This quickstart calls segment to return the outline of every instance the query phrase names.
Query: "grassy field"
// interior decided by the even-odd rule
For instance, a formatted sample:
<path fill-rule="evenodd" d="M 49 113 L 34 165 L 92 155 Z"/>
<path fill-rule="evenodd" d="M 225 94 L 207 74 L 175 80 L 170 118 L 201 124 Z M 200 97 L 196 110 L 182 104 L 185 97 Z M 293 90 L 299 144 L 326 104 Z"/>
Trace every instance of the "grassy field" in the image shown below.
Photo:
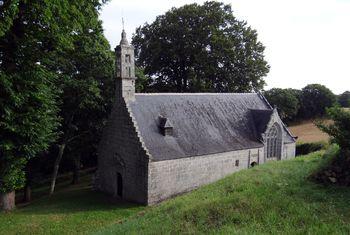
<path fill-rule="evenodd" d="M 120 204 L 112 202 L 108 197 L 92 191 L 87 176 L 81 185 L 62 190 L 51 197 L 43 197 L 34 201 L 29 206 L 21 207 L 12 213 L 6 214 L 0 213 L 0 234 L 88 234 L 92 233 L 107 234 L 122 234 L 221 233 L 256 234 L 266 233 L 305 234 L 350 234 L 350 188 L 324 187 L 310 181 L 306 178 L 324 162 L 320 152 L 288 161 L 272 162 L 236 173 L 220 181 L 162 203 L 156 206 L 144 207 L 131 204 Z"/>
<path fill-rule="evenodd" d="M 114 202 L 108 197 L 100 193 L 92 191 L 90 184 L 91 182 L 91 174 L 82 178 L 82 183 L 76 186 L 68 186 L 70 181 L 67 182 L 66 185 L 61 184 L 57 193 L 50 197 L 46 196 L 42 196 L 38 199 L 34 200 L 31 204 L 25 206 L 21 205 L 13 212 L 5 214 L 0 212 L 0 234 L 84 234 L 93 232 L 107 225 L 114 224 L 131 216 L 136 214 L 140 211 L 144 210 L 144 207 L 138 205 Z M 39 188 L 39 193 L 33 195 L 42 195 L 43 188 Z M 48 192 L 48 188 L 44 191 Z M 65 189 L 61 189 L 65 186 Z"/>
<path fill-rule="evenodd" d="M 289 129 L 293 135 L 298 136 L 298 142 L 306 143 L 313 142 L 327 141 L 329 140 L 329 136 L 325 133 L 319 130 L 313 122 L 312 120 L 308 120 L 298 124 L 289 126 Z"/>

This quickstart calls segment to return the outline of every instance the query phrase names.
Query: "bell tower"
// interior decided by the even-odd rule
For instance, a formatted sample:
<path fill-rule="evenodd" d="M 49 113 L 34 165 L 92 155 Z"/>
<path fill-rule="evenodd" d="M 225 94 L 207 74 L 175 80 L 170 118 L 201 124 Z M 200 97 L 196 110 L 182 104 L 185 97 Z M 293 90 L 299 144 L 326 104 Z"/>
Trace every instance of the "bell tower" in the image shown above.
<path fill-rule="evenodd" d="M 128 43 L 124 29 L 123 30 L 121 36 L 121 40 L 119 45 L 115 48 L 116 60 L 116 91 L 117 99 L 124 98 L 125 101 L 135 101 L 135 82 L 136 78 L 135 76 L 134 53 L 134 47 Z"/>

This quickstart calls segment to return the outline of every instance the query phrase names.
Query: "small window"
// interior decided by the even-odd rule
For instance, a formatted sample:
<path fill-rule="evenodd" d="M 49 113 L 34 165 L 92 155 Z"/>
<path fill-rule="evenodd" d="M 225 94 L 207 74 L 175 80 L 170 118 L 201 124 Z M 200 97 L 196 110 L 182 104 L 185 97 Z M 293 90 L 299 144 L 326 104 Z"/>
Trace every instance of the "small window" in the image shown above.
<path fill-rule="evenodd" d="M 126 54 L 125 57 L 125 61 L 126 63 L 130 63 L 131 62 L 131 58 L 129 54 Z"/>
<path fill-rule="evenodd" d="M 235 166 L 239 166 L 239 160 L 236 160 L 235 162 Z"/>
<path fill-rule="evenodd" d="M 128 68 L 129 77 L 131 77 L 131 67 Z"/>

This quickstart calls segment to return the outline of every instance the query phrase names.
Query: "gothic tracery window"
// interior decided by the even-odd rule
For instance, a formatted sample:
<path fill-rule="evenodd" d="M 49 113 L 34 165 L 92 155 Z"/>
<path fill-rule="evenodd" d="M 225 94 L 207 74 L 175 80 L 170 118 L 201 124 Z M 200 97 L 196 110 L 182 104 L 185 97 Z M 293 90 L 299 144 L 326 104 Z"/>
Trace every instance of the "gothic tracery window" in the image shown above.
<path fill-rule="evenodd" d="M 267 158 L 276 158 L 274 157 L 280 158 L 281 156 L 281 132 L 280 128 L 276 122 L 270 129 L 267 134 L 266 139 L 266 150 Z"/>

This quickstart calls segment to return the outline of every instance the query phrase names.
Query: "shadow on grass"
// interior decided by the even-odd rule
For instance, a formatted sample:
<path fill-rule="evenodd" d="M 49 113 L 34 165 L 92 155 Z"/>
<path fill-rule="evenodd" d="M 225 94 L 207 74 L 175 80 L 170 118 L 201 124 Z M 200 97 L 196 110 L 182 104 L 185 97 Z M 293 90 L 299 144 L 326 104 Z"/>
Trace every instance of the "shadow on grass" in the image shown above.
<path fill-rule="evenodd" d="M 141 210 L 143 206 L 136 204 L 118 200 L 109 195 L 99 192 L 93 190 L 91 183 L 92 174 L 86 174 L 80 178 L 80 183 L 76 185 L 71 185 L 71 180 L 69 179 L 61 182 L 57 184 L 55 193 L 51 196 L 47 195 L 50 187 L 49 183 L 37 188 L 33 188 L 33 198 L 32 202 L 23 204 L 17 203 L 17 208 L 14 213 L 19 214 L 34 215 L 57 214 L 65 214 L 67 215 L 82 212 L 113 212 L 120 211 L 121 214 L 127 214 L 133 211 Z M 20 202 L 23 197 L 22 192 L 16 194 L 16 198 L 18 195 L 18 201 Z"/>
<path fill-rule="evenodd" d="M 58 192 L 51 196 L 46 196 L 35 200 L 31 203 L 26 205 L 19 205 L 16 211 L 23 214 L 39 215 L 40 214 L 68 214 L 80 212 L 92 211 L 96 212 L 98 211 L 123 210 L 127 211 L 139 208 L 139 209 L 143 208 L 140 205 L 118 200 L 109 195 L 104 194 L 100 192 L 94 191 L 92 190 L 91 186 L 84 186 Z"/>

